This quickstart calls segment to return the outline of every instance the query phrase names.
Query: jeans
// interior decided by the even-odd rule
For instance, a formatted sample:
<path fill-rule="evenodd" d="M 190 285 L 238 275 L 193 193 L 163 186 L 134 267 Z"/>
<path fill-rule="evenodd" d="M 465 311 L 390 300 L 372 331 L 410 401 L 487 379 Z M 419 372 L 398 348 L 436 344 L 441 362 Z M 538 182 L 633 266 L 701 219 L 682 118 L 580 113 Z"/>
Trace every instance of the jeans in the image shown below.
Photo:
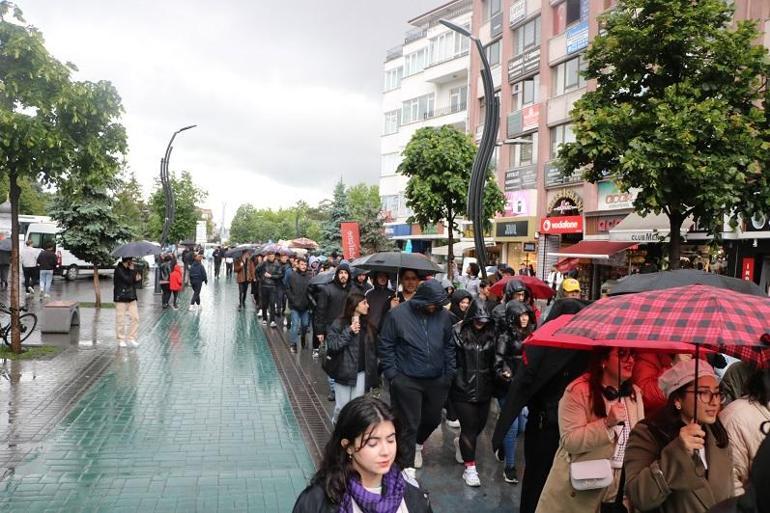
<path fill-rule="evenodd" d="M 48 295 L 50 291 L 53 278 L 53 270 L 40 270 L 40 293 L 43 295 Z"/>
<path fill-rule="evenodd" d="M 291 319 L 291 329 L 289 333 L 289 340 L 292 347 L 297 347 L 299 337 L 302 336 L 303 347 L 304 345 L 304 341 L 307 330 L 310 324 L 310 313 L 308 310 L 302 311 L 291 309 L 290 313 Z"/>
<path fill-rule="evenodd" d="M 220 259 L 215 258 L 214 261 L 214 270 L 215 278 L 219 278 L 220 274 L 222 260 Z"/>
<path fill-rule="evenodd" d="M 518 417 L 513 422 L 503 440 L 503 444 L 505 459 L 505 467 L 515 467 L 516 452 L 518 437 L 524 433 L 527 423 L 528 411 L 526 407 L 524 407 Z M 500 399 L 499 402 L 501 411 L 503 408 L 505 403 L 505 399 Z"/>
<path fill-rule="evenodd" d="M 356 384 L 353 386 L 349 386 L 336 383 L 335 388 L 335 407 L 332 419 L 332 422 L 336 424 L 337 419 L 342 408 L 353 399 L 364 395 L 365 391 L 365 373 L 362 371 L 357 374 Z"/>

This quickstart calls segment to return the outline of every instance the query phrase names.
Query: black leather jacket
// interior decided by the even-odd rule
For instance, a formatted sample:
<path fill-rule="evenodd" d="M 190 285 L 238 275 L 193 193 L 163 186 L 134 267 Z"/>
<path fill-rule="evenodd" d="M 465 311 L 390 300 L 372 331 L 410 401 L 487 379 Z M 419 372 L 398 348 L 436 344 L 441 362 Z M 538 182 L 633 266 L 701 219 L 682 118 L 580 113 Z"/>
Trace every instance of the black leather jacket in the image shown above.
<path fill-rule="evenodd" d="M 268 260 L 264 260 L 257 270 L 257 274 L 262 281 L 262 285 L 268 287 L 276 287 L 281 286 L 285 269 L 283 264 L 281 264 L 277 259 L 270 263 Z M 268 272 L 272 277 L 268 278 L 263 275 Z"/>
<path fill-rule="evenodd" d="M 469 308 L 465 320 L 455 326 L 457 369 L 450 391 L 450 396 L 453 401 L 476 403 L 490 401 L 495 388 L 494 366 L 496 342 L 495 329 L 489 318 L 489 314 L 482 300 L 474 300 Z M 480 317 L 485 317 L 488 322 L 480 331 L 474 327 L 474 320 Z"/>

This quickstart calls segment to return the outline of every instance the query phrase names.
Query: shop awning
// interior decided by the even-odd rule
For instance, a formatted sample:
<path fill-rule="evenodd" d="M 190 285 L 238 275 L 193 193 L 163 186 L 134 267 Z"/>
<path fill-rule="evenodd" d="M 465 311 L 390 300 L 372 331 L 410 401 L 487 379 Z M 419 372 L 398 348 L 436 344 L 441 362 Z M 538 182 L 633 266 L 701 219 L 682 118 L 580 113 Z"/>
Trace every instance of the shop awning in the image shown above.
<path fill-rule="evenodd" d="M 462 255 L 465 251 L 470 250 L 475 248 L 475 245 L 473 241 L 462 241 L 453 244 L 453 253 L 456 257 Z M 439 256 L 448 256 L 448 245 L 441 246 L 435 247 L 431 250 L 431 254 Z M 490 241 L 485 241 L 485 246 L 489 247 L 491 246 L 495 246 L 495 243 Z"/>
<path fill-rule="evenodd" d="M 610 241 L 641 243 L 650 243 L 658 242 L 662 239 L 668 238 L 670 231 L 670 224 L 668 216 L 663 213 L 656 215 L 653 214 L 642 216 L 636 213 L 629 213 L 625 219 L 609 230 L 609 237 Z M 681 235 L 683 236 L 687 233 L 694 223 L 694 219 L 690 216 L 683 223 L 681 227 Z"/>
<path fill-rule="evenodd" d="M 564 248 L 557 252 L 549 252 L 548 255 L 564 258 L 604 259 L 607 260 L 613 255 L 636 245 L 636 243 L 622 242 L 600 241 L 584 240 L 574 245 Z"/>

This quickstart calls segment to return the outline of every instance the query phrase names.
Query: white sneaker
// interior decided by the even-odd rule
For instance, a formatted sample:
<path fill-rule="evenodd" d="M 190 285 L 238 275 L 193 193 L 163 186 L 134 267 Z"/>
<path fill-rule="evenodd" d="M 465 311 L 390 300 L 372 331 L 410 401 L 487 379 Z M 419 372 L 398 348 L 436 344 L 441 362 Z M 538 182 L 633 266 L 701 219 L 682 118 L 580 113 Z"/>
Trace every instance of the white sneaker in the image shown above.
<path fill-rule="evenodd" d="M 126 341 L 122 340 L 121 339 L 118 343 L 118 346 L 122 348 L 128 347 Z"/>
<path fill-rule="evenodd" d="M 423 446 L 419 444 L 416 444 L 415 454 L 414 461 L 414 469 L 418 469 L 422 468 L 423 464 L 423 459 L 422 454 Z"/>
<path fill-rule="evenodd" d="M 277 326 L 277 324 L 273 321 L 269 323 L 271 328 L 276 328 Z"/>
<path fill-rule="evenodd" d="M 129 345 L 134 348 L 138 348 L 139 347 L 139 343 L 136 340 L 132 339 L 128 341 L 128 343 Z"/>
<path fill-rule="evenodd" d="M 477 487 L 481 486 L 481 484 L 478 473 L 475 466 L 468 466 L 465 470 L 462 477 L 466 484 L 467 485 L 473 487 Z"/>
<path fill-rule="evenodd" d="M 457 463 L 461 464 L 465 463 L 461 453 L 459 442 L 459 437 L 454 437 L 453 442 L 455 449 L 455 459 Z"/>
<path fill-rule="evenodd" d="M 47 299 L 51 297 L 50 294 L 45 294 L 44 297 L 45 298 Z"/>
<path fill-rule="evenodd" d="M 461 427 L 459 419 L 457 420 L 450 420 L 448 419 L 445 421 L 448 428 L 458 429 Z"/>
<path fill-rule="evenodd" d="M 402 474 L 406 481 L 417 487 L 419 487 L 416 477 L 416 472 L 415 468 L 410 467 L 403 469 Z"/>
<path fill-rule="evenodd" d="M 189 311 L 194 311 L 195 309 L 195 305 L 189 305 L 188 310 Z"/>

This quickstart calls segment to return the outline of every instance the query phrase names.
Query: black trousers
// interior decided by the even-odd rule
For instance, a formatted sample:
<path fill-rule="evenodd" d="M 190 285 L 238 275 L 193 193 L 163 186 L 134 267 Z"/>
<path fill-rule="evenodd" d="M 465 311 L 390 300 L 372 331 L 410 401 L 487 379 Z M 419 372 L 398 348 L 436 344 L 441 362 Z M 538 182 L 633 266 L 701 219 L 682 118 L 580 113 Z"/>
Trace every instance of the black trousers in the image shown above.
<path fill-rule="evenodd" d="M 244 281 L 245 282 L 238 283 L 239 291 L 239 306 L 244 307 L 245 307 L 245 301 L 247 293 L 248 293 L 249 283 Z"/>
<path fill-rule="evenodd" d="M 200 305 L 200 294 L 202 286 L 202 282 L 191 282 L 191 285 L 193 290 L 193 294 L 191 300 L 191 305 L 194 304 Z"/>
<path fill-rule="evenodd" d="M 233 271 L 233 263 L 226 263 L 226 277 L 230 277 L 232 275 Z"/>
<path fill-rule="evenodd" d="M 171 295 L 170 285 L 167 283 L 160 285 L 162 292 L 162 306 L 164 307 L 168 306 Z"/>
<path fill-rule="evenodd" d="M 24 282 L 24 286 L 25 290 L 33 287 L 37 284 L 38 280 L 38 275 L 36 267 L 23 267 Z"/>
<path fill-rule="evenodd" d="M 251 282 L 251 293 L 253 297 L 255 304 L 259 305 L 260 301 L 260 283 L 258 280 L 254 280 L 256 281 Z"/>
<path fill-rule="evenodd" d="M 276 304 L 276 312 L 279 319 L 283 319 L 286 306 L 286 296 L 285 289 L 281 286 L 279 286 L 274 289 L 275 291 L 275 296 L 274 300 Z"/>
<path fill-rule="evenodd" d="M 171 291 L 171 293 L 173 296 L 173 306 L 176 307 L 178 306 L 178 299 L 179 291 Z"/>
<path fill-rule="evenodd" d="M 263 285 L 261 287 L 261 299 L 262 317 L 263 321 L 275 322 L 277 316 L 276 307 L 276 288 Z"/>
<path fill-rule="evenodd" d="M 471 462 L 475 461 L 477 439 L 483 430 L 486 424 L 490 408 L 490 401 L 476 403 L 453 401 L 454 407 L 460 421 L 461 426 L 460 443 L 460 449 L 464 462 Z"/>
<path fill-rule="evenodd" d="M 214 270 L 215 278 L 219 278 L 221 269 L 221 263 L 222 263 L 221 259 L 214 258 Z"/>
<path fill-rule="evenodd" d="M 521 500 L 519 513 L 534 513 L 541 494 L 552 466 L 553 460 L 559 445 L 559 431 L 558 426 L 542 425 L 539 414 L 531 411 L 525 432 L 524 449 L 526 464 L 523 477 Z"/>
<path fill-rule="evenodd" d="M 449 386 L 447 379 L 443 377 L 431 379 L 412 378 L 399 373 L 390 383 L 390 392 L 391 402 L 396 414 L 402 424 L 401 439 L 398 444 L 403 444 L 406 466 L 414 467 L 415 444 L 422 444 L 441 422 L 441 409 L 447 397 Z"/>
<path fill-rule="evenodd" d="M 452 421 L 458 420 L 458 415 L 455 408 L 451 398 L 447 397 L 444 407 L 446 411 L 446 419 Z"/>

